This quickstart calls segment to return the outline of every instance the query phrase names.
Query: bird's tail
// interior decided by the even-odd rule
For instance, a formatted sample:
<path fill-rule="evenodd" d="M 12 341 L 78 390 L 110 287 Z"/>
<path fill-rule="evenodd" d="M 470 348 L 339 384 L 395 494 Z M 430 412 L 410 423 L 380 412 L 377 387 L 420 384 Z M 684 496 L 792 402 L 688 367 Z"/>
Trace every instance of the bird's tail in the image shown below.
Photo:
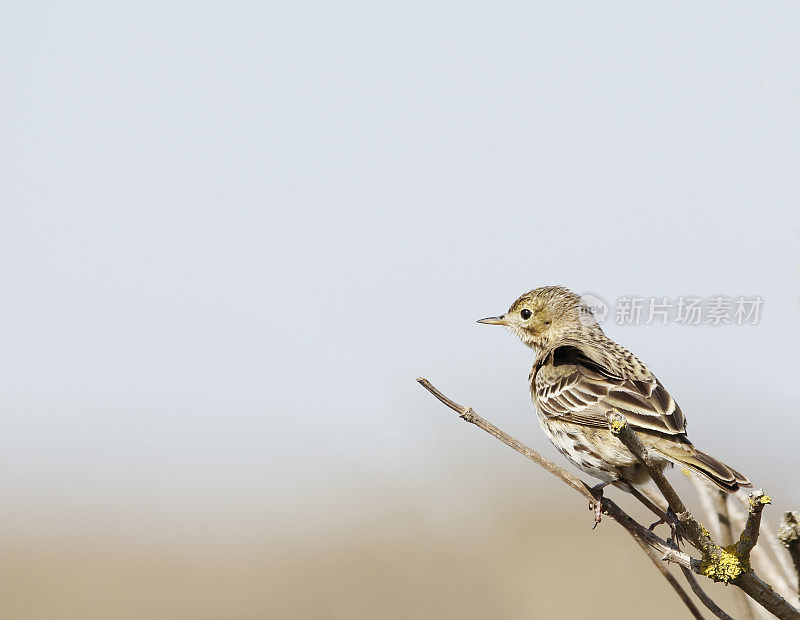
<path fill-rule="evenodd" d="M 746 476 L 729 466 L 692 446 L 683 445 L 679 446 L 675 445 L 675 449 L 659 446 L 659 451 L 672 462 L 686 467 L 705 476 L 723 490 L 729 492 L 736 492 L 742 487 L 752 487 L 751 483 Z"/>

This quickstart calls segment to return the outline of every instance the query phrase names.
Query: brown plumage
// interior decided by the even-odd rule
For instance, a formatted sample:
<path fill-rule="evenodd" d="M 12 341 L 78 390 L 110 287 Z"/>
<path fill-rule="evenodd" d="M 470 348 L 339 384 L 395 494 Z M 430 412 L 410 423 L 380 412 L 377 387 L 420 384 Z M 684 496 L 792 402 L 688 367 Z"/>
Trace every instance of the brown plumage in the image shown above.
<path fill-rule="evenodd" d="M 679 406 L 645 365 L 626 349 L 606 336 L 578 295 L 561 286 L 549 286 L 533 290 L 521 296 L 504 315 L 481 320 L 482 323 L 504 325 L 538 353 L 529 377 L 531 394 L 542 428 L 555 447 L 579 468 L 607 483 L 622 487 L 642 485 L 649 480 L 649 475 L 633 454 L 609 431 L 606 415 L 611 411 L 622 413 L 644 443 L 650 447 L 662 467 L 675 462 L 703 475 L 725 491 L 732 492 L 752 485 L 741 473 L 695 448 L 686 436 L 686 420 Z"/>

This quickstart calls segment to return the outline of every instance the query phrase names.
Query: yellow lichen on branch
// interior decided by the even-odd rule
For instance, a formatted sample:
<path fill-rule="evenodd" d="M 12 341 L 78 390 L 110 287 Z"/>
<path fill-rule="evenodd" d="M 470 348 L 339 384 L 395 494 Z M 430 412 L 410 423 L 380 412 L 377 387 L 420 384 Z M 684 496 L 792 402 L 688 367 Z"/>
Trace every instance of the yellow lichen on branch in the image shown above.
<path fill-rule="evenodd" d="M 716 582 L 722 582 L 726 584 L 737 578 L 743 573 L 751 570 L 749 558 L 740 558 L 735 544 L 724 547 L 718 547 L 716 554 L 705 554 L 700 567 L 702 574 Z"/>
<path fill-rule="evenodd" d="M 757 506 L 761 505 L 761 507 L 772 503 L 771 498 L 765 494 L 760 496 L 754 493 L 749 498 L 749 504 L 754 510 Z"/>
<path fill-rule="evenodd" d="M 615 411 L 608 414 L 608 421 L 610 430 L 616 435 L 620 433 L 626 425 L 626 421 L 625 416 Z"/>

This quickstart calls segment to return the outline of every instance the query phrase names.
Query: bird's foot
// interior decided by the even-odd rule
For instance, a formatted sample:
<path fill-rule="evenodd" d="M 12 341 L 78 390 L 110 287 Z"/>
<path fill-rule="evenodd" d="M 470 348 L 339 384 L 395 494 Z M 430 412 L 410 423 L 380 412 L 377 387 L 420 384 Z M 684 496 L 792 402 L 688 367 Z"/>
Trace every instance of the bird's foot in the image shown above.
<path fill-rule="evenodd" d="M 667 510 L 667 515 L 669 519 L 669 524 L 671 531 L 671 536 L 678 550 L 683 539 L 682 534 L 684 530 L 677 516 L 669 506 Z"/>
<path fill-rule="evenodd" d="M 604 487 L 611 483 L 607 482 L 603 482 L 591 488 L 591 492 L 595 496 L 595 500 L 589 502 L 589 509 L 594 511 L 594 523 L 592 527 L 593 531 L 601 521 L 603 497 L 603 491 Z"/>

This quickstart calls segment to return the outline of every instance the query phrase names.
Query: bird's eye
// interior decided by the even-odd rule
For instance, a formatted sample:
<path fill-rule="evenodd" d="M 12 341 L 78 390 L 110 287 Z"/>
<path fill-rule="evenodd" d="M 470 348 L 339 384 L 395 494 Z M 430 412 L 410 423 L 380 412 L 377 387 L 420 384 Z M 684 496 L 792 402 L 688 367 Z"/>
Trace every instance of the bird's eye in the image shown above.
<path fill-rule="evenodd" d="M 532 312 L 529 309 L 525 308 L 520 311 L 520 315 L 523 320 L 527 320 L 532 316 Z"/>

